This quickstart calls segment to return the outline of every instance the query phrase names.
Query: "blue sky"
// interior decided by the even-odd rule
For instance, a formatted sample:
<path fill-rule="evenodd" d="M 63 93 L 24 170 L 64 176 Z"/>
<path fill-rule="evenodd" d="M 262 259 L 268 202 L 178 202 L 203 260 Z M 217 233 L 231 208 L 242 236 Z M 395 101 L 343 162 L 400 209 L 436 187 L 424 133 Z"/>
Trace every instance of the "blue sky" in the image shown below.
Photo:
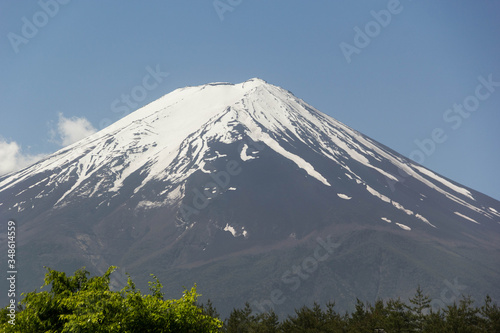
<path fill-rule="evenodd" d="M 289 90 L 315 107 L 406 156 L 410 156 L 432 170 L 500 200 L 500 178 L 498 172 L 500 161 L 500 82 L 500 3 L 496 1 L 419 1 L 415 0 L 353 1 L 236 0 L 176 1 L 92 1 L 43 0 L 37 1 L 0 1 L 0 171 L 18 168 L 114 121 L 133 109 L 120 100 L 122 95 L 136 93 L 131 105 L 142 106 L 179 87 L 218 81 L 241 82 L 253 77 L 258 77 Z M 156 81 L 143 81 L 150 71 L 161 73 Z"/>

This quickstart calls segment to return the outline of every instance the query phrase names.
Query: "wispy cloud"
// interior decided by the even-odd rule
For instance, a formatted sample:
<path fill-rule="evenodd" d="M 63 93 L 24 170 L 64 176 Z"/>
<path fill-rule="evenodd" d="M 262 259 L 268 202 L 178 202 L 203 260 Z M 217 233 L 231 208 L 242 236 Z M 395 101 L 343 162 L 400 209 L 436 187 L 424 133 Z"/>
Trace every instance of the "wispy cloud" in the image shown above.
<path fill-rule="evenodd" d="M 0 137 L 0 175 L 2 175 L 15 171 L 19 170 L 36 162 L 45 156 L 44 154 L 34 155 L 27 153 L 23 152 L 21 146 L 17 142 L 13 141 L 8 141 Z"/>
<path fill-rule="evenodd" d="M 76 142 L 96 132 L 97 131 L 87 119 L 82 117 L 75 117 L 67 118 L 60 112 L 57 127 L 49 130 L 50 141 L 56 143 L 61 146 L 66 146 Z M 35 163 L 47 155 L 48 154 L 38 154 L 34 155 L 24 151 L 20 144 L 14 141 L 8 141 L 0 136 L 0 176 L 12 172 L 17 171 L 34 163 Z"/>
<path fill-rule="evenodd" d="M 67 118 L 61 113 L 59 113 L 59 118 L 56 130 L 52 129 L 50 133 L 52 140 L 62 146 L 66 146 L 76 142 L 90 135 L 95 133 L 97 131 L 87 119 L 83 117 L 75 117 Z"/>

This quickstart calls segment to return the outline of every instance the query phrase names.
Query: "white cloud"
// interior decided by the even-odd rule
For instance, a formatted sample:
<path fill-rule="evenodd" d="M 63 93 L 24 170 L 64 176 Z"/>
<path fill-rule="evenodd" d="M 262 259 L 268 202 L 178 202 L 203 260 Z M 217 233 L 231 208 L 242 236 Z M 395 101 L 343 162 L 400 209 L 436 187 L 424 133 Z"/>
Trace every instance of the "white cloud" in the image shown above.
<path fill-rule="evenodd" d="M 62 146 L 66 146 L 76 142 L 96 132 L 96 130 L 87 119 L 75 117 L 67 118 L 60 112 L 56 130 L 50 129 L 49 134 L 51 138 L 50 141 L 54 142 Z M 8 141 L 0 136 L 0 175 L 2 175 L 19 170 L 32 164 L 38 161 L 47 155 L 43 154 L 33 155 L 23 151 L 22 147 L 15 141 Z"/>
<path fill-rule="evenodd" d="M 66 146 L 76 142 L 96 132 L 96 130 L 88 120 L 82 117 L 82 118 L 75 117 L 69 118 L 64 117 L 63 113 L 59 113 L 59 120 L 57 126 L 57 134 L 60 138 L 59 145 Z M 51 131 L 53 136 L 55 131 Z"/>
<path fill-rule="evenodd" d="M 0 175 L 2 175 L 15 171 L 19 170 L 36 162 L 45 156 L 44 154 L 35 155 L 31 155 L 23 152 L 20 145 L 13 141 L 9 142 L 4 139 L 0 137 Z"/>

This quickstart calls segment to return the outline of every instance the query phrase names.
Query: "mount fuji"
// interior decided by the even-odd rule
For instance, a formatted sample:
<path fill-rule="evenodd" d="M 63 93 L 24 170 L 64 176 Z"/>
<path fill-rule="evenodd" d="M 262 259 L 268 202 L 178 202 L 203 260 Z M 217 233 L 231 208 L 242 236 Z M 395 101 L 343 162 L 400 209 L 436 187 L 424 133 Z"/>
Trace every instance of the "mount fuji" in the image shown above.
<path fill-rule="evenodd" d="M 252 79 L 239 84 L 216 83 L 178 89 L 139 109 L 97 133 L 69 146 L 22 170 L 0 177 L 0 215 L 4 221 L 15 220 L 17 228 L 18 289 L 26 293 L 42 285 L 45 266 L 70 273 L 84 265 L 92 272 L 101 273 L 112 264 L 121 267 L 113 276 L 113 285 L 118 288 L 124 284 L 127 271 L 143 288 L 153 272 L 165 286 L 167 293 L 176 293 L 193 284 L 225 314 L 249 301 L 256 311 L 272 309 L 284 315 L 305 304 L 335 301 L 338 309 L 351 310 L 357 298 L 371 302 L 379 298 L 412 296 L 418 284 L 433 298 L 433 306 L 442 306 L 459 299 L 460 294 L 471 295 L 480 302 L 487 293 L 494 299 L 500 299 L 500 202 L 435 173 L 313 108 L 290 92 L 259 79 Z M 7 226 L 0 230 L 0 250 L 6 253 Z M 5 278 L 0 287 L 8 290 Z"/>

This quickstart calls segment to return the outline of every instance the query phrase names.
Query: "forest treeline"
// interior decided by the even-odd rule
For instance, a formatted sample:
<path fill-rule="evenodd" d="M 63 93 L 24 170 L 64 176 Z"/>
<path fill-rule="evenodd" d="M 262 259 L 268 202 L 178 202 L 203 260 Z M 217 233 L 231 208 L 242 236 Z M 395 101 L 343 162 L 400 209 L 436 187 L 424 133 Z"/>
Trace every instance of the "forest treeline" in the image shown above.
<path fill-rule="evenodd" d="M 111 266 L 103 276 L 89 277 L 89 273 L 82 268 L 72 276 L 48 268 L 42 288 L 50 286 L 50 290 L 36 291 L 25 294 L 17 306 L 8 306 L 0 310 L 0 332 L 21 332 L 25 333 L 54 332 L 224 332 L 234 333 L 255 332 L 269 333 L 278 332 L 288 333 L 339 332 L 445 332 L 464 333 L 485 332 L 500 333 L 500 308 L 487 296 L 481 306 L 475 306 L 471 297 L 464 297 L 456 303 L 435 311 L 430 307 L 431 299 L 418 287 L 414 296 L 405 303 L 399 299 L 380 300 L 371 305 L 358 299 L 353 313 L 338 313 L 333 302 L 322 307 L 318 304 L 297 309 L 294 314 L 280 321 L 276 313 L 269 311 L 265 313 L 254 313 L 248 303 L 242 308 L 234 309 L 223 322 L 210 300 L 205 304 L 198 304 L 198 294 L 195 286 L 190 290 L 185 290 L 181 299 L 165 299 L 161 284 L 155 276 L 149 284 L 149 294 L 142 294 L 129 277 L 126 287 L 119 291 L 110 291 L 110 275 L 116 268 Z"/>

